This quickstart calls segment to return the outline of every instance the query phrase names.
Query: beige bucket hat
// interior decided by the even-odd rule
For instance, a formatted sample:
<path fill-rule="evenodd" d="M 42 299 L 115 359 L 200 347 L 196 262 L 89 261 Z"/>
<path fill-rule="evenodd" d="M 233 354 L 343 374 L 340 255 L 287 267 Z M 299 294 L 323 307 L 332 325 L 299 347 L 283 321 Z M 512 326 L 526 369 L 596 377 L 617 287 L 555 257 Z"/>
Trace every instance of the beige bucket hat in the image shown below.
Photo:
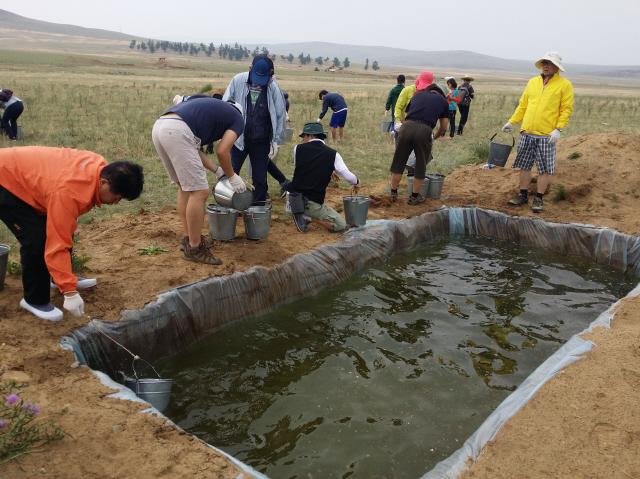
<path fill-rule="evenodd" d="M 546 55 L 536 62 L 535 65 L 537 68 L 542 70 L 542 60 L 546 60 L 551 62 L 558 67 L 560 71 L 565 72 L 565 71 L 562 65 L 562 59 L 561 55 L 557 52 L 547 52 Z"/>
<path fill-rule="evenodd" d="M 466 74 L 460 78 L 463 80 L 474 81 L 474 78 L 468 74 Z"/>

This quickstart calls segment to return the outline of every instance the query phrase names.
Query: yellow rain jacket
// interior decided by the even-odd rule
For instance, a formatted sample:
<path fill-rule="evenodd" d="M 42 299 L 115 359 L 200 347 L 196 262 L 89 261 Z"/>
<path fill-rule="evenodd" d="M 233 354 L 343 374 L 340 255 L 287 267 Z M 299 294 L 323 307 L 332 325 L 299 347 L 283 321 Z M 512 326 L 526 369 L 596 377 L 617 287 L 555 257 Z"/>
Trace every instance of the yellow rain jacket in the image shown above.
<path fill-rule="evenodd" d="M 404 121 L 406 109 L 412 97 L 416 92 L 418 88 L 414 85 L 409 86 L 405 87 L 400 94 L 396 103 L 394 113 L 394 117 L 396 121 Z"/>
<path fill-rule="evenodd" d="M 556 129 L 566 127 L 573 112 L 573 88 L 571 82 L 561 77 L 556 72 L 543 89 L 543 75 L 532 78 L 529 82 L 522 95 L 518 106 L 509 122 L 515 125 L 522 120 L 521 131 L 535 135 L 546 136 Z"/>

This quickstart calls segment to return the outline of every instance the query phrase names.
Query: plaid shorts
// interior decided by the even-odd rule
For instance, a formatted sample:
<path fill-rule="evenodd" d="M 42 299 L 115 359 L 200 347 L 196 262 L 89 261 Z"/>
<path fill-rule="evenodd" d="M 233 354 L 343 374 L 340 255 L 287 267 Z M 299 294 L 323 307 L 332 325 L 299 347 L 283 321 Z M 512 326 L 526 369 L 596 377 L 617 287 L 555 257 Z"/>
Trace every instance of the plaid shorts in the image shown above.
<path fill-rule="evenodd" d="M 539 174 L 548 173 L 552 175 L 555 173 L 556 146 L 548 143 L 549 137 L 539 137 L 522 133 L 517 147 L 517 155 L 511 168 L 520 168 L 524 170 L 530 171 L 535 160 L 537 172 Z"/>

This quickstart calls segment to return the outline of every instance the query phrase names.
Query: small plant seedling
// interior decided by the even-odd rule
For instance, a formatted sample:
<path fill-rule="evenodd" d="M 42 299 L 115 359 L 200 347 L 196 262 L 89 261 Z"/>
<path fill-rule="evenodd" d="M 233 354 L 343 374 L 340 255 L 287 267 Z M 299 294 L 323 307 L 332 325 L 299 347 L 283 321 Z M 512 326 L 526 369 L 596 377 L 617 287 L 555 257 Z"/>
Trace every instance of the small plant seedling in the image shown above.
<path fill-rule="evenodd" d="M 170 252 L 170 250 L 163 249 L 159 246 L 157 242 L 153 245 L 149 245 L 148 247 L 139 249 L 137 250 L 137 254 L 140 255 L 156 255 L 167 252 Z"/>
<path fill-rule="evenodd" d="M 612 193 L 612 198 L 613 200 L 617 200 L 618 198 L 618 196 L 614 193 L 613 195 Z"/>
<path fill-rule="evenodd" d="M 12 261 L 9 260 L 7 264 L 7 274 L 12 275 L 21 275 L 22 273 L 22 267 L 20 262 L 16 262 Z"/>
<path fill-rule="evenodd" d="M 578 152 L 574 152 L 568 155 L 568 159 L 576 159 L 581 157 L 582 155 L 582 154 Z"/>
<path fill-rule="evenodd" d="M 592 210 L 592 208 L 586 208 L 587 213 L 588 212 L 591 212 Z"/>
<path fill-rule="evenodd" d="M 620 207 L 617 205 L 613 205 L 612 207 L 613 209 L 617 209 Z"/>
<path fill-rule="evenodd" d="M 625 191 L 624 193 L 625 195 L 629 195 L 630 193 L 630 191 Z"/>
<path fill-rule="evenodd" d="M 563 185 L 559 185 L 555 188 L 554 195 L 552 201 L 555 203 L 566 200 L 566 191 L 564 186 Z"/>

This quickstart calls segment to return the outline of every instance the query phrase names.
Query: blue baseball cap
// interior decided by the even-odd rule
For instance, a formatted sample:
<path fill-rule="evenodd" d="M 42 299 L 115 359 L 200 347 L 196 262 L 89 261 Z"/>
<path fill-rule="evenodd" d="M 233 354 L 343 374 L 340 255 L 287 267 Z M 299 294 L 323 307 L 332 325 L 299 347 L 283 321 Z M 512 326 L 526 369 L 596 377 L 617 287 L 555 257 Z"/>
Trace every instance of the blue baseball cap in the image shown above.
<path fill-rule="evenodd" d="M 266 85 L 271 77 L 271 69 L 268 62 L 264 59 L 260 59 L 251 67 L 250 76 L 251 82 L 260 85 Z"/>

